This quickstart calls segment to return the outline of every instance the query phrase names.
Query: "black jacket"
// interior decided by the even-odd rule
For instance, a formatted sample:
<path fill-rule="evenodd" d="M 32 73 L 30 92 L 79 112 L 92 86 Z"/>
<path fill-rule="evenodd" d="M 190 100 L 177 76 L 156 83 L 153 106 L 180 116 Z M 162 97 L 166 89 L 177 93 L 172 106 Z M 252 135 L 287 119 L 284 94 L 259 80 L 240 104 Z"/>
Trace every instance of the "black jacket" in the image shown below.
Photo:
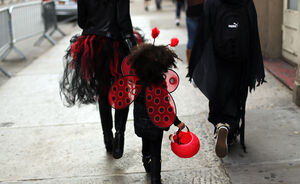
<path fill-rule="evenodd" d="M 163 130 L 169 130 L 169 128 L 165 128 L 165 129 L 157 127 L 152 121 L 149 116 L 147 112 L 146 106 L 145 91 L 146 87 L 144 86 L 143 86 L 139 94 L 136 98 L 134 102 L 134 126 L 136 135 L 140 137 L 146 137 L 153 140 L 157 139 L 161 134 Z M 177 126 L 181 122 L 178 118 L 177 115 L 173 123 L 173 124 Z"/>
<path fill-rule="evenodd" d="M 222 82 L 223 76 L 219 74 L 222 73 L 224 63 L 230 67 L 231 63 L 226 63 L 221 59 L 216 57 L 214 51 L 213 47 L 212 34 L 212 28 L 214 24 L 215 17 L 217 6 L 220 5 L 220 1 L 225 1 L 228 3 L 243 2 L 247 4 L 247 8 L 250 22 L 250 42 L 248 56 L 248 61 L 245 62 L 245 71 L 243 72 L 243 76 L 236 76 L 239 77 L 243 77 L 244 81 L 243 82 L 244 86 L 243 89 L 247 89 L 248 86 L 250 90 L 255 88 L 256 84 L 259 85 L 265 82 L 265 76 L 259 36 L 258 30 L 256 9 L 254 5 L 253 0 L 205 0 L 204 5 L 204 13 L 201 17 L 201 23 L 199 25 L 190 60 L 189 70 L 187 76 L 191 79 L 193 78 L 194 82 L 209 100 L 214 99 L 217 95 L 224 94 L 224 90 L 223 92 L 219 90 L 218 85 L 224 83 Z M 225 76 L 227 74 L 223 72 Z"/>
<path fill-rule="evenodd" d="M 200 17 L 202 15 L 203 11 L 203 4 L 204 0 L 189 0 L 187 1 L 187 5 L 186 16 L 189 17 Z"/>
<path fill-rule="evenodd" d="M 205 0 L 204 5 L 204 13 L 201 17 L 201 22 L 199 25 L 195 41 L 192 50 L 188 74 L 187 76 L 194 81 L 197 86 L 205 96 L 209 99 L 210 105 L 210 117 L 209 119 L 212 123 L 213 112 L 218 112 L 223 122 L 229 114 L 236 114 L 238 119 L 235 123 L 239 123 L 239 117 L 242 121 L 241 127 L 236 131 L 240 132 L 240 141 L 245 151 L 246 150 L 244 142 L 245 122 L 245 110 L 246 100 L 248 92 L 248 88 L 251 90 L 264 82 L 265 75 L 259 37 L 256 11 L 253 0 Z M 216 56 L 214 52 L 214 48 L 212 36 L 213 32 L 214 22 L 218 8 L 218 6 L 222 5 L 221 1 L 228 3 L 245 3 L 249 19 L 250 42 L 248 46 L 248 57 L 243 61 L 238 64 L 233 62 L 227 62 Z M 228 99 L 233 99 L 234 105 L 228 102 Z M 232 113 L 238 108 L 238 113 Z"/>
<path fill-rule="evenodd" d="M 83 30 L 82 34 L 86 35 L 87 34 L 92 34 L 101 35 L 109 38 L 118 39 L 123 39 L 127 37 L 133 37 L 133 33 L 131 20 L 130 15 L 129 0 L 78 0 L 78 24 Z"/>

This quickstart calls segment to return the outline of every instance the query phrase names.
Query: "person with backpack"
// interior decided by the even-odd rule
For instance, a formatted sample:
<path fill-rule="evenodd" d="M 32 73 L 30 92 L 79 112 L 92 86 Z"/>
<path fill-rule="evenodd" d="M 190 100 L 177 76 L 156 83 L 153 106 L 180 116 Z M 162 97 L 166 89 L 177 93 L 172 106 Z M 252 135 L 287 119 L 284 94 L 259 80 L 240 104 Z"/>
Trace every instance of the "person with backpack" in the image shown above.
<path fill-rule="evenodd" d="M 76 104 L 92 104 L 99 103 L 99 110 L 106 151 L 111 154 L 116 159 L 122 158 L 124 145 L 124 135 L 128 113 L 128 108 L 115 111 L 115 135 L 113 136 L 112 128 L 113 126 L 112 109 L 108 100 L 108 93 L 112 82 L 122 77 L 121 68 L 121 64 L 124 58 L 129 54 L 130 50 L 136 43 L 133 32 L 129 8 L 130 7 L 129 0 L 78 0 L 78 25 L 83 30 L 81 34 L 73 36 L 70 41 L 70 46 L 67 50 L 65 57 L 65 66 L 63 76 L 60 82 L 60 90 L 61 96 L 65 99 L 67 106 L 72 106 Z"/>
<path fill-rule="evenodd" d="M 187 47 L 186 54 L 187 63 L 189 63 L 191 53 L 197 31 L 198 26 L 201 22 L 201 17 L 203 13 L 203 4 L 204 0 L 187 0 L 186 19 L 186 23 L 188 35 Z"/>
<path fill-rule="evenodd" d="M 246 150 L 244 139 L 245 129 L 245 109 L 248 92 L 253 90 L 258 86 L 266 82 L 257 23 L 257 16 L 255 6 L 252 0 L 205 0 L 204 5 L 204 12 L 202 18 L 202 22 L 199 26 L 191 55 L 187 77 L 189 77 L 209 100 L 209 111 L 208 120 L 215 126 L 216 144 L 215 150 L 218 157 L 223 158 L 228 154 L 228 146 L 236 141 L 239 134 L 240 136 L 240 142 L 245 152 Z"/>

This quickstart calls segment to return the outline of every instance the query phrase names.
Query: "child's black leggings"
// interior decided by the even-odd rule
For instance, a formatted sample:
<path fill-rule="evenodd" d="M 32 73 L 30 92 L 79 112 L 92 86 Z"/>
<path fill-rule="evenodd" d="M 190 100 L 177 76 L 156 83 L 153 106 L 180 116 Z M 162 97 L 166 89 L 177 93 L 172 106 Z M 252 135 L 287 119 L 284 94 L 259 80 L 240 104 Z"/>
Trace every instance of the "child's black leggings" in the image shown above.
<path fill-rule="evenodd" d="M 161 134 L 161 136 L 154 140 L 145 138 L 147 137 L 142 137 L 142 153 L 144 156 L 148 156 L 151 155 L 151 158 L 154 157 L 158 158 L 160 161 L 161 157 L 161 149 L 163 134 Z"/>
<path fill-rule="evenodd" d="M 160 177 L 161 169 L 161 150 L 163 134 L 162 132 L 159 137 L 157 139 L 153 140 L 151 138 L 151 140 L 144 137 L 142 137 L 142 152 L 143 156 L 151 156 L 151 181 L 160 181 L 161 175 Z"/>

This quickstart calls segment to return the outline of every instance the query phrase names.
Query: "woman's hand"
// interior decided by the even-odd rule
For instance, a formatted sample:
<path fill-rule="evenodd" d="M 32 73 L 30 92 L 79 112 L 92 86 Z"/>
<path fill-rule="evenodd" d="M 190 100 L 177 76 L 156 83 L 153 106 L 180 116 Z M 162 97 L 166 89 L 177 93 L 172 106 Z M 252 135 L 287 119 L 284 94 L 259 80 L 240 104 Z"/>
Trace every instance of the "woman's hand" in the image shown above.
<path fill-rule="evenodd" d="M 185 123 L 181 122 L 181 123 L 176 126 L 181 130 L 185 128 Z"/>

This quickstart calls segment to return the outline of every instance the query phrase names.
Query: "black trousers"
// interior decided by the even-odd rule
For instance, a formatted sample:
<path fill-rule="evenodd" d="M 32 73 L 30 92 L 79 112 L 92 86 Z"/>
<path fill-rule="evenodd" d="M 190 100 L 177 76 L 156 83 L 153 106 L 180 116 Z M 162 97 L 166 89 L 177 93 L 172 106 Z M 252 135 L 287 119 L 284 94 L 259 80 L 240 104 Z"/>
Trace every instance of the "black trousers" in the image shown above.
<path fill-rule="evenodd" d="M 215 126 L 219 123 L 226 123 L 230 125 L 230 129 L 229 134 L 230 137 L 234 135 L 239 128 L 240 120 L 241 116 L 240 103 L 239 99 L 235 99 L 237 98 L 233 96 L 232 95 L 221 109 L 219 105 L 210 101 L 209 104 L 209 116 L 208 120 Z"/>
<path fill-rule="evenodd" d="M 143 156 L 151 156 L 151 179 L 153 182 L 156 181 L 160 181 L 161 175 L 160 176 L 161 170 L 161 151 L 163 135 L 163 130 L 161 134 L 157 139 L 150 139 L 146 137 L 142 137 L 142 152 Z"/>
<path fill-rule="evenodd" d="M 230 125 L 230 129 L 229 134 L 230 137 L 234 134 L 239 130 L 239 126 L 242 113 L 241 111 L 242 105 L 242 91 L 245 89 L 242 89 L 243 77 L 243 63 L 231 63 L 231 64 L 224 62 L 218 62 L 217 65 L 217 75 L 218 81 L 214 98 L 209 99 L 209 116 L 208 120 L 213 124 L 216 125 L 219 123 L 226 123 Z"/>
<path fill-rule="evenodd" d="M 142 153 L 144 156 L 148 156 L 151 155 L 151 158 L 154 157 L 160 160 L 161 158 L 161 150 L 163 134 L 162 132 L 161 136 L 154 140 L 146 138 L 147 137 L 142 137 Z"/>

